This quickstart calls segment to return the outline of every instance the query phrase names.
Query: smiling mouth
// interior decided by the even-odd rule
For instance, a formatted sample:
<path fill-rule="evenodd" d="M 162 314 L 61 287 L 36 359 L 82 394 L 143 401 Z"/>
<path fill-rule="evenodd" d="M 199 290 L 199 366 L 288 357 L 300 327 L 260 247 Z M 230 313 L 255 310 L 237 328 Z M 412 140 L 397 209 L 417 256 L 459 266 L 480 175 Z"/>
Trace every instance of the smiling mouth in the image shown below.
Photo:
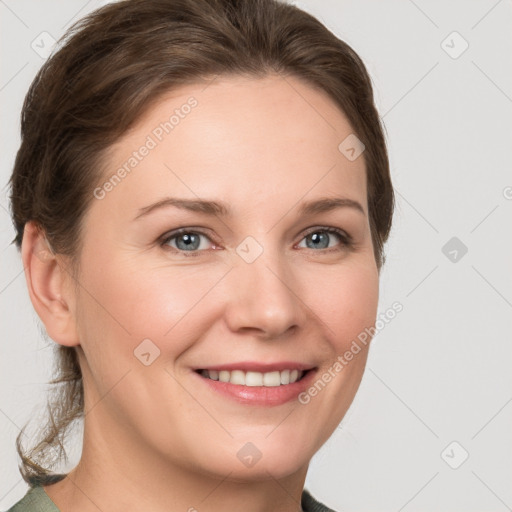
<path fill-rule="evenodd" d="M 280 371 L 261 372 L 237 370 L 217 370 L 197 369 L 196 372 L 204 378 L 221 382 L 250 387 L 277 387 L 289 385 L 302 380 L 308 373 L 315 369 L 307 370 L 287 369 Z"/>

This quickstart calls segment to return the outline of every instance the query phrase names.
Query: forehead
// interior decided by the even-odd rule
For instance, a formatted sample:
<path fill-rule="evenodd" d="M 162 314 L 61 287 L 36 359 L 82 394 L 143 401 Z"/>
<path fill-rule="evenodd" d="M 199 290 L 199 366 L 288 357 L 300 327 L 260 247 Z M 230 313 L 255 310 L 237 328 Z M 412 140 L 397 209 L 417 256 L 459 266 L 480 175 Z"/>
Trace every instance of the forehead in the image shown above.
<path fill-rule="evenodd" d="M 218 77 L 211 82 L 185 86 L 163 95 L 107 153 L 102 184 L 116 174 L 122 174 L 102 202 L 112 207 L 121 204 L 141 203 L 169 194 L 187 197 L 217 197 L 236 206 L 260 206 L 271 201 L 298 201 L 304 196 L 337 192 L 355 196 L 366 206 L 366 182 L 364 158 L 349 161 L 337 146 L 354 132 L 344 114 L 327 95 L 296 78 L 272 75 L 264 78 Z"/>

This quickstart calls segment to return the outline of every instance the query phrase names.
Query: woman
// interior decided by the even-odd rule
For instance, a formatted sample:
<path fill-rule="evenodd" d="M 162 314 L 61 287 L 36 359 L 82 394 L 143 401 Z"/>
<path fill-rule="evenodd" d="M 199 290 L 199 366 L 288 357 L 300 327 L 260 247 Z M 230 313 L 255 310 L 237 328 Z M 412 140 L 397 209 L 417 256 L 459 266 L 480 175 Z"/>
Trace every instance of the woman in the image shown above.
<path fill-rule="evenodd" d="M 350 406 L 363 375 L 369 344 L 366 333 L 375 323 L 384 246 L 390 230 L 394 202 L 385 142 L 367 71 L 357 54 L 313 17 L 291 5 L 272 0 L 126 0 L 100 8 L 75 25 L 33 81 L 22 111 L 22 139 L 11 180 L 13 217 L 31 301 L 50 338 L 56 342 L 59 373 L 50 403 L 50 418 L 37 443 L 27 449 L 17 438 L 21 473 L 32 488 L 11 510 L 109 511 L 122 510 L 277 510 L 285 512 L 330 510 L 303 489 L 310 460 L 331 435 Z M 67 474 L 51 471 L 65 455 L 63 440 L 75 421 L 83 419 L 83 451 L 78 465 Z"/>

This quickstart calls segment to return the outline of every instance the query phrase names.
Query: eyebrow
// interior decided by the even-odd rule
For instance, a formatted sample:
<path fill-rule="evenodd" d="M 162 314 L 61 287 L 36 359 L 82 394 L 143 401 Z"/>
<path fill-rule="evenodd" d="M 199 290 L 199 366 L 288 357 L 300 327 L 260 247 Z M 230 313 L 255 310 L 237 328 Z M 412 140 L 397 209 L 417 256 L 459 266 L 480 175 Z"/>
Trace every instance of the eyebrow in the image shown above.
<path fill-rule="evenodd" d="M 138 214 L 134 220 L 138 219 L 162 208 L 173 207 L 211 216 L 232 217 L 233 214 L 230 208 L 226 203 L 212 200 L 188 199 L 169 197 L 165 198 L 140 209 Z M 325 197 L 319 199 L 302 203 L 299 209 L 299 214 L 304 215 L 311 215 L 330 211 L 341 208 L 351 208 L 365 215 L 365 211 L 361 204 L 357 201 L 349 198 L 335 197 Z"/>

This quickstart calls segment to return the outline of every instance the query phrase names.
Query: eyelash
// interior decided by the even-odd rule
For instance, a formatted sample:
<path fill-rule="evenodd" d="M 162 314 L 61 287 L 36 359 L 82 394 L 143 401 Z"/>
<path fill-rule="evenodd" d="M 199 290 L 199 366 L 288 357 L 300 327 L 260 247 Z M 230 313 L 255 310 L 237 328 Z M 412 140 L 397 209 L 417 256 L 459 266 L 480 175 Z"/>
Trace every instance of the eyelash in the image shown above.
<path fill-rule="evenodd" d="M 159 244 L 164 250 L 168 250 L 172 252 L 182 254 L 186 257 L 195 257 L 206 251 L 204 250 L 184 251 L 167 245 L 170 241 L 184 234 L 195 234 L 204 236 L 211 241 L 210 237 L 205 233 L 199 230 L 194 230 L 190 228 L 180 228 L 164 235 L 160 240 Z M 317 250 L 313 249 L 309 249 L 315 252 L 321 252 L 325 253 L 338 252 L 345 249 L 351 249 L 353 246 L 353 239 L 349 234 L 337 228 L 331 227 L 315 227 L 304 234 L 303 239 L 314 233 L 325 233 L 338 235 L 341 241 L 340 247 L 334 247 Z"/>

